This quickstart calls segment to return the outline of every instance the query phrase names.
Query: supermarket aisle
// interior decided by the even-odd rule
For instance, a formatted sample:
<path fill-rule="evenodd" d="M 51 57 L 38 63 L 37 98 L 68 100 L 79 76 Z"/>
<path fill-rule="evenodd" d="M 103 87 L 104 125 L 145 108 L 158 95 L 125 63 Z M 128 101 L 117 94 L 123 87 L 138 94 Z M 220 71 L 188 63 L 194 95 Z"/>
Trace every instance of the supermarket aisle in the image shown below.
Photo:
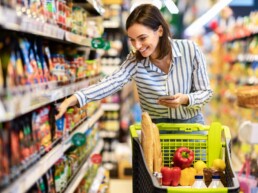
<path fill-rule="evenodd" d="M 110 193 L 122 193 L 120 192 L 127 193 L 132 193 L 132 181 L 131 179 L 127 180 L 117 179 L 111 179 L 110 182 Z"/>

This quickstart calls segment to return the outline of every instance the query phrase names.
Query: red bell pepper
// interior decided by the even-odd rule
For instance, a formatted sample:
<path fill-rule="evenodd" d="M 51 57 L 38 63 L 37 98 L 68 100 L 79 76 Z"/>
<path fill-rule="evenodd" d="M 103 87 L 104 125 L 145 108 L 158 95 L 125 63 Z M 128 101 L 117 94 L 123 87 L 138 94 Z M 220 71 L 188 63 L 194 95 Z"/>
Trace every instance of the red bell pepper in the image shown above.
<path fill-rule="evenodd" d="M 189 167 L 190 167 L 194 160 L 194 152 L 188 148 L 186 147 L 181 147 L 177 149 L 174 154 L 173 158 L 173 162 L 174 166 L 180 167 L 182 169 Z"/>
<path fill-rule="evenodd" d="M 163 167 L 161 168 L 162 178 L 162 185 L 167 186 L 178 186 L 180 181 L 181 173 L 181 169 L 178 167 L 171 167 L 173 168 L 167 167 Z"/>
<path fill-rule="evenodd" d="M 162 185 L 167 186 L 169 186 L 171 184 L 172 178 L 172 171 L 170 167 L 163 167 L 161 168 L 162 178 Z"/>
<path fill-rule="evenodd" d="M 180 181 L 181 175 L 181 169 L 178 167 L 173 167 L 171 168 L 172 170 L 172 177 L 171 186 L 178 186 Z"/>

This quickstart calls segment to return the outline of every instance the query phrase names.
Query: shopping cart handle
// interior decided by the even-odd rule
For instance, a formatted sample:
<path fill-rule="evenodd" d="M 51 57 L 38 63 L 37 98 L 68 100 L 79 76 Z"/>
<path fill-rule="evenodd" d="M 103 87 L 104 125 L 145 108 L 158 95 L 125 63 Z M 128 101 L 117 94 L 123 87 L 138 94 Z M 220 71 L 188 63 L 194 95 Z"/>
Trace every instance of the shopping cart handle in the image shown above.
<path fill-rule="evenodd" d="M 201 125 L 203 124 L 193 123 L 187 123 L 189 124 L 185 123 L 161 123 L 157 124 L 157 125 L 160 130 L 168 130 L 189 132 L 198 131 L 205 131 L 209 129 L 209 126 Z"/>

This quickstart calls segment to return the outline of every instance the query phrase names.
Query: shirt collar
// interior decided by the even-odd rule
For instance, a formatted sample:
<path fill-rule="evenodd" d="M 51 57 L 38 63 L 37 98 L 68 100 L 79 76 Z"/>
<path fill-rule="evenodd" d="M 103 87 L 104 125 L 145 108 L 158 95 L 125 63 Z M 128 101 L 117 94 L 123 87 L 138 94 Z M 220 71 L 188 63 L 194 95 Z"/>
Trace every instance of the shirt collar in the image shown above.
<path fill-rule="evenodd" d="M 150 60 L 148 56 L 147 58 L 143 59 L 142 62 L 145 67 L 148 67 L 150 64 Z"/>
<path fill-rule="evenodd" d="M 181 57 L 182 56 L 180 50 L 178 46 L 175 42 L 176 41 L 172 40 L 169 38 L 170 43 L 171 41 L 172 47 L 172 54 L 174 58 L 179 57 Z"/>

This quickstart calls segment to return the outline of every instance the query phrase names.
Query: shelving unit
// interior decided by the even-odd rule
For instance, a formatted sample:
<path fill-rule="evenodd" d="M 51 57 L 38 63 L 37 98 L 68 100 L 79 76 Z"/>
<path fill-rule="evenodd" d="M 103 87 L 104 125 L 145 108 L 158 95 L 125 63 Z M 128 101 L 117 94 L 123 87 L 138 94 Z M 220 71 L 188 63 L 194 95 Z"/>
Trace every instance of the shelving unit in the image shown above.
<path fill-rule="evenodd" d="M 92 164 L 89 158 L 83 165 L 80 170 L 74 177 L 72 181 L 71 181 L 69 185 L 64 192 L 65 193 L 70 193 L 75 191 L 75 190 L 78 186 L 85 174 L 89 168 L 89 166 L 90 168 Z M 92 155 L 96 153 L 100 153 L 103 148 L 104 142 L 103 144 L 103 140 L 100 140 L 96 145 L 96 146 L 89 157 L 90 159 L 91 155 Z"/>
<path fill-rule="evenodd" d="M 247 16 L 240 18 L 221 18 L 221 25 L 224 21 L 227 26 L 219 25 L 210 38 L 212 41 L 212 52 L 208 54 L 210 63 L 211 82 L 214 89 L 214 97 L 209 105 L 212 111 L 217 112 L 209 116 L 211 120 L 218 121 L 227 126 L 231 129 L 232 139 L 232 154 L 233 166 L 235 171 L 240 171 L 243 165 L 247 151 L 251 150 L 248 145 L 239 141 L 239 128 L 242 122 L 247 120 L 252 121 L 257 121 L 258 111 L 255 109 L 243 108 L 238 105 L 237 94 L 237 90 L 243 86 L 258 85 L 258 70 L 257 66 L 258 58 L 257 42 L 258 40 L 257 31 L 258 27 L 256 22 L 257 20 L 257 11 L 255 11 Z M 216 30 L 222 30 L 219 32 Z M 256 154 L 258 153 L 256 149 Z"/>
<path fill-rule="evenodd" d="M 117 138 L 118 137 L 118 133 L 115 131 L 113 131 L 103 130 L 99 132 L 100 137 L 105 138 L 111 138 L 109 139 Z"/>
<path fill-rule="evenodd" d="M 0 88 L 0 115 L 0 129 L 2 129 L 2 123 L 11 122 L 36 110 L 47 105 L 53 105 L 71 95 L 76 91 L 86 87 L 99 80 L 102 75 L 96 74 L 85 77 L 79 77 L 78 79 L 67 82 L 57 81 L 51 81 L 23 86 L 16 86 L 12 88 Z M 22 9 L 10 6 L 4 6 L 3 3 L 10 3 L 7 1 L 0 4 L 0 28 L 2 32 L 6 31 L 11 33 L 28 37 L 39 38 L 47 42 L 71 46 L 83 52 L 91 50 L 92 37 L 82 35 L 71 30 L 65 29 L 56 23 L 53 23 L 39 17 L 35 17 L 28 12 L 31 10 Z M 64 135 L 51 144 L 51 148 L 42 155 L 38 155 L 37 160 L 29 166 L 16 177 L 11 177 L 7 184 L 1 187 L 0 191 L 3 193 L 25 193 L 41 179 L 49 170 L 53 169 L 54 166 L 74 144 L 72 143 L 73 136 L 79 133 L 84 134 L 91 132 L 93 126 L 102 116 L 106 107 L 99 106 L 94 113 L 76 123 L 69 135 Z M 94 153 L 101 153 L 104 143 L 100 138 L 94 148 L 87 157 L 84 158 L 85 161 L 69 183 L 63 192 L 73 192 L 77 187 L 87 171 L 92 165 L 90 158 Z M 74 0 L 75 5 L 86 9 L 92 19 L 95 17 L 102 17 L 104 10 L 99 0 Z M 114 105 L 110 108 L 117 109 L 120 106 Z"/>
<path fill-rule="evenodd" d="M 25 15 L 23 15 L 15 10 L 9 8 L 3 7 L 0 6 L 0 24 L 4 29 L 16 31 L 30 34 L 47 38 L 54 40 L 57 40 L 69 43 L 71 43 L 83 46 L 91 46 L 91 38 L 87 38 L 64 30 L 55 25 L 47 23 Z"/>
<path fill-rule="evenodd" d="M 21 176 L 5 189 L 2 190 L 2 193 L 26 193 L 27 190 L 47 171 L 51 168 L 54 164 L 67 150 L 72 144 L 71 139 L 73 135 L 79 132 L 81 133 L 85 133 L 89 127 L 90 127 L 101 117 L 103 113 L 103 109 L 101 107 L 97 112 L 86 121 L 80 125 L 77 129 L 72 132 L 68 138 L 63 140 L 61 143 L 56 146 L 48 153 L 43 157 L 34 165 L 30 168 L 24 173 Z M 99 142 L 93 151 L 93 153 L 95 153 L 100 152 L 103 146 L 103 142 L 99 140 Z M 88 160 L 82 168 L 82 172 L 81 170 L 78 175 L 84 172 L 87 167 L 88 166 L 90 161 Z M 72 187 L 75 188 L 77 187 Z"/>
<path fill-rule="evenodd" d="M 47 104 L 52 103 L 58 100 L 69 96 L 78 90 L 87 87 L 89 84 L 89 82 L 96 82 L 101 76 L 97 76 L 82 81 L 73 83 L 69 85 L 63 86 L 58 86 L 57 82 L 51 83 L 45 83 L 34 85 L 27 86 L 23 86 L 13 89 L 5 91 L 6 95 L 10 95 L 12 93 L 21 93 L 12 98 L 8 97 L 8 99 L 0 101 L 0 103 L 6 108 L 0 108 L 0 112 L 2 116 L 0 118 L 0 122 L 8 121 L 13 119 L 18 116 L 27 113 Z M 21 100 L 23 101 L 21 104 Z"/>
<path fill-rule="evenodd" d="M 120 104 L 116 103 L 103 103 L 102 106 L 103 110 L 106 111 L 118 111 L 120 108 Z"/>
<path fill-rule="evenodd" d="M 64 39 L 65 31 L 56 26 L 40 21 L 35 21 L 35 18 L 32 18 L 25 15 L 21 15 L 23 14 L 15 10 L 5 7 L 1 7 L 0 5 L 0 25 L 4 28 L 8 30 L 12 30 L 20 32 L 24 32 L 40 36 L 47 37 L 55 39 L 62 40 Z"/>
<path fill-rule="evenodd" d="M 93 182 L 91 188 L 90 186 L 90 191 L 88 192 L 97 192 L 103 180 L 104 177 L 105 179 L 105 171 L 106 171 L 103 167 L 99 167 L 97 173 L 97 174 Z"/>

